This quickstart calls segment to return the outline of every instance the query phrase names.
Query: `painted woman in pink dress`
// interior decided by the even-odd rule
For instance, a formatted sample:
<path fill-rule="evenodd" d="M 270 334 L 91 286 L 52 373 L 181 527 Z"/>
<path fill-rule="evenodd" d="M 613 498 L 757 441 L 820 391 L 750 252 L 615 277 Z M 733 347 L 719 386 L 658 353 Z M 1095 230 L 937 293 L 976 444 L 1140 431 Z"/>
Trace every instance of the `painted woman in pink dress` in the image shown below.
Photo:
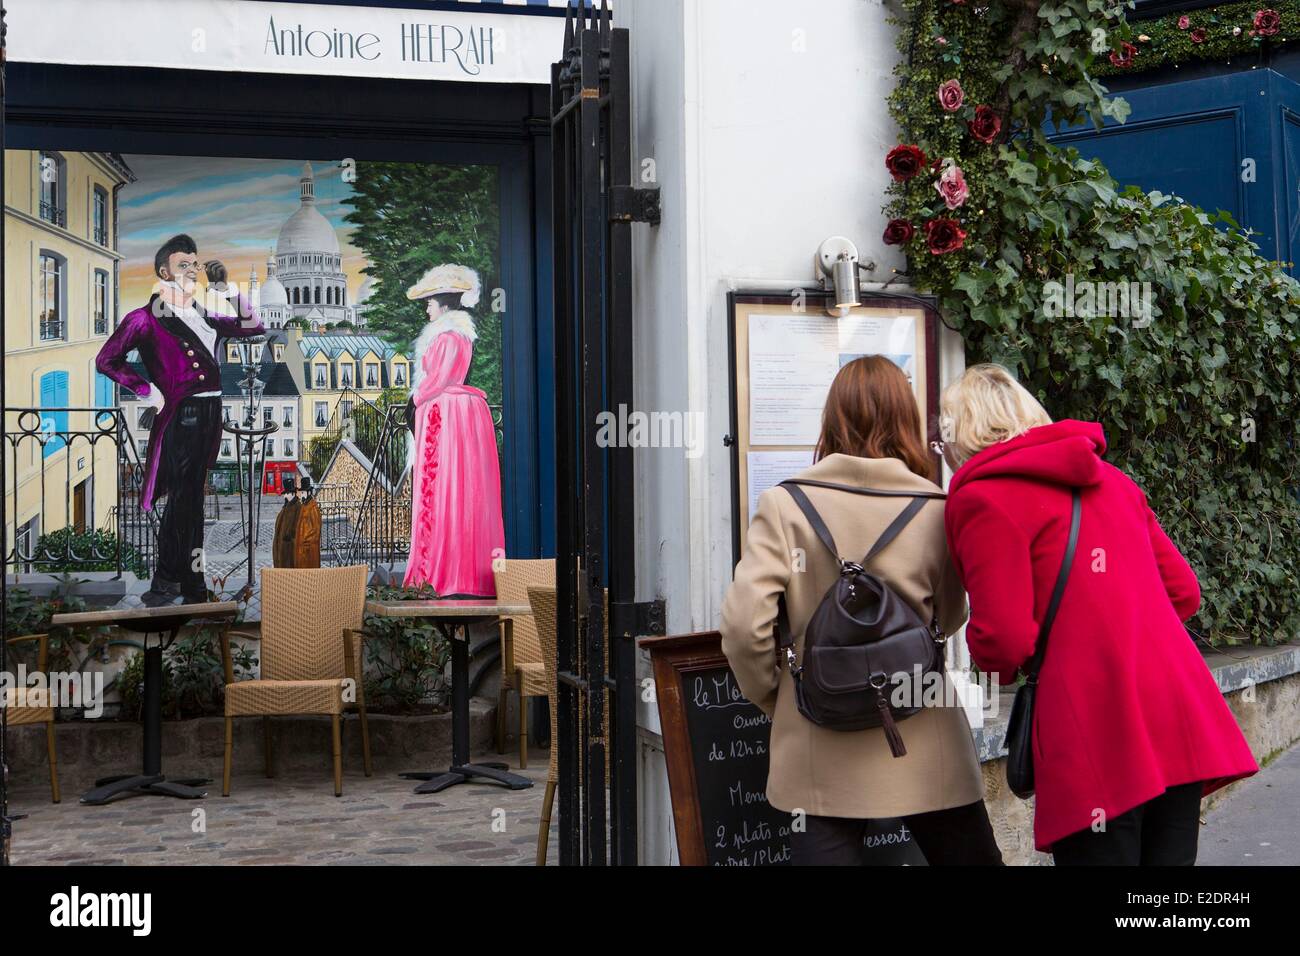
<path fill-rule="evenodd" d="M 431 269 L 407 294 L 411 300 L 427 300 L 429 323 L 415 342 L 412 405 L 414 441 L 412 456 L 412 526 L 410 556 L 404 582 L 407 586 L 431 585 L 438 595 L 494 596 L 493 559 L 505 557 L 500 474 L 494 424 L 484 392 L 464 384 L 477 335 L 472 317 L 461 306 L 473 307 L 479 300 L 478 274 L 463 266 L 443 265 Z"/>

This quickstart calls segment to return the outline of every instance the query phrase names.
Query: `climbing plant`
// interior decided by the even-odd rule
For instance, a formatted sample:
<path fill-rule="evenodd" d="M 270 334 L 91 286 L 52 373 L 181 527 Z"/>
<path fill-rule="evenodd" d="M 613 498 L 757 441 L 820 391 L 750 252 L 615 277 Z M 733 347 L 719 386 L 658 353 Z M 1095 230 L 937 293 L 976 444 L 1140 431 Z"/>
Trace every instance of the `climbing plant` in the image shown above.
<path fill-rule="evenodd" d="M 1282 0 L 1264 5 L 1256 0 L 1177 12 L 1133 24 L 1131 41 L 1136 52 L 1128 61 L 1114 65 L 1105 60 L 1097 65 L 1100 75 L 1149 70 L 1168 65 L 1200 60 L 1225 60 L 1233 56 L 1255 58 L 1266 47 L 1278 48 L 1300 37 L 1300 0 Z"/>
<path fill-rule="evenodd" d="M 1134 56 L 1133 36 L 1120 8 L 1099 0 L 987 0 L 902 0 L 898 84 L 889 101 L 902 141 L 883 158 L 893 178 L 884 242 L 902 247 L 912 284 L 938 297 L 945 320 L 962 333 L 970 356 L 1012 366 L 1055 417 L 1100 420 L 1110 443 L 1108 458 L 1143 486 L 1155 512 L 1200 576 L 1204 602 L 1196 623 L 1214 640 L 1268 642 L 1290 639 L 1300 628 L 1300 610 L 1295 599 L 1300 568 L 1300 510 L 1295 442 L 1300 403 L 1292 364 L 1300 364 L 1300 288 L 1279 265 L 1266 260 L 1226 213 L 1200 211 L 1172 197 L 1117 184 L 1102 165 L 1048 142 L 1049 122 L 1071 125 L 1126 119 L 1128 104 L 1109 97 L 1097 78 L 1099 65 L 1121 66 Z"/>

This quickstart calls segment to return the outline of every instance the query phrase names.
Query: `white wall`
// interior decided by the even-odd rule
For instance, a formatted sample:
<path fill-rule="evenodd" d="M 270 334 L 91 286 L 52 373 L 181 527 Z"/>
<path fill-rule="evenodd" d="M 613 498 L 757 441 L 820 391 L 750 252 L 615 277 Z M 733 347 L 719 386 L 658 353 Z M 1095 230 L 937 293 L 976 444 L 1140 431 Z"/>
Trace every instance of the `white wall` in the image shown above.
<path fill-rule="evenodd" d="M 668 633 L 715 629 L 732 569 L 730 452 L 721 442 L 729 429 L 727 290 L 777 281 L 789 288 L 813 280 L 813 257 L 821 240 L 836 234 L 853 238 L 864 260 L 875 259 L 886 277 L 903 261 L 880 243 L 886 185 L 884 154 L 898 141 L 885 105 L 897 56 L 885 7 L 875 0 L 622 0 L 615 6 L 618 25 L 630 28 L 633 59 L 634 155 L 653 159 L 664 208 L 662 225 L 635 229 L 634 256 L 638 408 L 647 411 L 697 411 L 706 414 L 704 455 L 690 461 L 682 450 L 643 450 L 637 454 L 638 600 L 666 599 Z M 642 815 L 642 863 L 672 862 L 671 817 L 647 812 Z M 642 807 L 667 806 L 662 756 L 642 746 Z M 659 728 L 653 704 L 645 704 L 641 724 L 651 734 Z"/>

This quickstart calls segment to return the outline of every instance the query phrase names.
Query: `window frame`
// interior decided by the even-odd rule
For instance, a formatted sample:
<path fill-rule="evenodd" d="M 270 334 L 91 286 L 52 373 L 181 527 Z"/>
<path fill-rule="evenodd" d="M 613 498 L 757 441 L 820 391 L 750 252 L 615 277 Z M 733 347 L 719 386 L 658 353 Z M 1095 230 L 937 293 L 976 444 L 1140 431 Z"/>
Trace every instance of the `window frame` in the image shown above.
<path fill-rule="evenodd" d="M 91 216 L 90 229 L 92 241 L 105 248 L 109 248 L 110 219 L 109 198 L 108 192 L 102 185 L 94 184 L 92 189 L 91 202 Z"/>
<path fill-rule="evenodd" d="M 107 335 L 109 331 L 109 275 L 106 270 L 94 268 L 92 278 L 92 335 Z M 102 303 L 102 311 L 99 309 Z"/>
<path fill-rule="evenodd" d="M 58 335 L 47 335 L 46 330 L 50 323 L 38 311 L 38 342 L 68 341 L 67 321 L 64 315 L 67 296 L 67 259 L 56 251 L 43 248 L 38 252 L 38 305 L 43 311 L 47 286 L 47 274 L 45 264 L 47 260 L 56 263 L 54 278 L 55 310 Z"/>

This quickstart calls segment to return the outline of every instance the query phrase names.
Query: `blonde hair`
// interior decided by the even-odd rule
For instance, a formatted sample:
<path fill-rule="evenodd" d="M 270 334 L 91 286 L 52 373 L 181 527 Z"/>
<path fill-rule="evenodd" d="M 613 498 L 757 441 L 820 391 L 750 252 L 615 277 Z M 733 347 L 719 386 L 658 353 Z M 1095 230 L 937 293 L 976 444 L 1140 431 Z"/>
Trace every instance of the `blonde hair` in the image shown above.
<path fill-rule="evenodd" d="M 940 404 L 940 433 L 952 465 L 958 467 L 983 449 L 1019 436 L 1033 428 L 1052 423 L 1052 419 L 1033 395 L 1015 380 L 1010 371 L 999 365 L 987 363 L 972 366 L 944 389 Z"/>

